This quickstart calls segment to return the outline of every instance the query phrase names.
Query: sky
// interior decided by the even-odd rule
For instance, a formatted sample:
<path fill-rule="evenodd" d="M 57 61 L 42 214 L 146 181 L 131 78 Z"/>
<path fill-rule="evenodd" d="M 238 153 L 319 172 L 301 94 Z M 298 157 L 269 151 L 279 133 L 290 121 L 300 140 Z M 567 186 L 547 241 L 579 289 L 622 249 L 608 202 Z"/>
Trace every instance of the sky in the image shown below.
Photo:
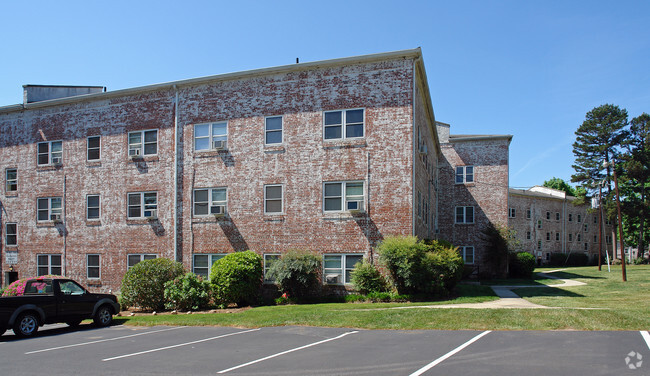
<path fill-rule="evenodd" d="M 553 177 L 571 180 L 575 132 L 591 109 L 609 102 L 627 110 L 630 119 L 650 110 L 650 1 L 551 0 L 527 1 L 351 1 L 197 1 L 193 0 L 173 1 L 49 1 L 33 0 L 28 2 L 10 1 L 0 2 L 0 106 L 22 103 L 22 84 L 107 86 L 108 91 L 185 79 L 296 63 L 339 58 L 421 47 L 423 54 L 436 120 L 451 124 L 451 134 L 511 134 L 509 186 L 523 188 L 539 185 Z"/>

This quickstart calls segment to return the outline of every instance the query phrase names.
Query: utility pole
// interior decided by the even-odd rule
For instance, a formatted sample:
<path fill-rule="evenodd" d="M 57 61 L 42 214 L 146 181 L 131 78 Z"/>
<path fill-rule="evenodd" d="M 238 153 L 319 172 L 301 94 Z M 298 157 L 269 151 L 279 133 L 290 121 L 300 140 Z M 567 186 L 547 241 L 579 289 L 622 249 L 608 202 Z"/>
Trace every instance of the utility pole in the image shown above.
<path fill-rule="evenodd" d="M 602 227 L 603 220 L 602 195 L 602 184 L 599 184 L 599 204 L 598 202 L 599 210 L 599 245 L 598 250 L 599 248 L 598 261 L 598 270 L 601 271 L 602 265 L 602 241 L 603 225 Z"/>
<path fill-rule="evenodd" d="M 622 225 L 622 219 L 620 202 L 620 198 L 617 180 L 617 175 L 615 166 L 614 165 L 613 172 L 615 187 L 617 206 L 618 219 L 619 235 L 620 240 L 619 241 L 621 252 L 622 277 L 623 282 L 627 281 L 626 274 L 626 263 L 624 251 L 624 243 Z"/>

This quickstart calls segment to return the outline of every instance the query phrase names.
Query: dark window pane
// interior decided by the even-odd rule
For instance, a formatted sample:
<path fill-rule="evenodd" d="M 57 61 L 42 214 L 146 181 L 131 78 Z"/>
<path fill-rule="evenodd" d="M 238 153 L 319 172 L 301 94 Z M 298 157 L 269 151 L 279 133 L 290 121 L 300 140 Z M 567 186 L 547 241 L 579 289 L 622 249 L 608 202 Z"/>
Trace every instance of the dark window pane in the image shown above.
<path fill-rule="evenodd" d="M 99 208 L 88 208 L 88 215 L 87 213 L 88 219 L 98 219 L 99 217 Z"/>
<path fill-rule="evenodd" d="M 282 132 L 280 131 L 272 131 L 266 133 L 266 138 L 265 143 L 268 144 L 277 144 L 282 143 Z"/>
<path fill-rule="evenodd" d="M 146 155 L 150 155 L 157 154 L 157 143 L 153 143 L 149 144 L 145 144 L 145 150 L 144 154 Z"/>
<path fill-rule="evenodd" d="M 278 213 L 282 212 L 282 201 L 280 200 L 267 200 L 266 205 L 266 209 L 264 210 L 268 213 Z"/>
<path fill-rule="evenodd" d="M 278 199 L 282 198 L 282 187 L 280 186 L 268 186 L 270 187 L 266 187 L 266 198 L 269 199 Z"/>
<path fill-rule="evenodd" d="M 282 117 L 273 117 L 269 118 L 266 118 L 266 129 L 267 131 L 274 130 L 281 130 L 282 128 Z"/>
<path fill-rule="evenodd" d="M 326 127 L 325 130 L 325 139 L 334 139 L 341 138 L 341 127 L 339 126 L 334 126 L 330 127 Z"/>
<path fill-rule="evenodd" d="M 326 198 L 325 201 L 325 210 L 328 211 L 336 211 L 341 210 L 341 198 Z"/>
<path fill-rule="evenodd" d="M 90 149 L 92 150 L 88 150 L 88 160 L 96 160 L 100 159 L 100 150 L 98 149 Z"/>
<path fill-rule="evenodd" d="M 361 109 L 357 110 L 350 110 L 346 111 L 346 124 L 355 123 L 362 123 L 363 121 L 363 111 L 364 110 Z"/>
<path fill-rule="evenodd" d="M 358 137 L 362 137 L 364 136 L 363 132 L 363 126 L 362 124 L 358 124 L 356 125 L 347 125 L 346 128 L 346 137 L 349 138 Z"/>
<path fill-rule="evenodd" d="M 342 192 L 342 184 L 340 183 L 328 183 L 326 184 L 325 185 L 325 195 L 326 197 L 337 196 L 341 196 Z"/>
<path fill-rule="evenodd" d="M 325 113 L 325 125 L 341 124 L 342 122 L 342 112 L 340 111 L 337 111 L 333 112 L 329 112 Z"/>
<path fill-rule="evenodd" d="M 129 207 L 128 213 L 128 217 L 135 218 L 140 217 L 141 215 L 141 211 L 140 206 L 131 206 L 133 207 Z"/>

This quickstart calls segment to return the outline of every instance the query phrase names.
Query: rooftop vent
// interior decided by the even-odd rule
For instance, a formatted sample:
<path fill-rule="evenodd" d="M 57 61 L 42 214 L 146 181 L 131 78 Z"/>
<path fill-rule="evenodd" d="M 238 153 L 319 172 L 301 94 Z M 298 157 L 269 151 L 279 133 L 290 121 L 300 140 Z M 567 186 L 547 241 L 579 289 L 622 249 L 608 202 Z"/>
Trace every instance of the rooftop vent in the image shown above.
<path fill-rule="evenodd" d="M 23 102 L 24 104 L 69 97 L 89 94 L 100 93 L 106 91 L 106 88 L 102 86 L 68 86 L 46 85 L 23 85 L 24 93 Z"/>

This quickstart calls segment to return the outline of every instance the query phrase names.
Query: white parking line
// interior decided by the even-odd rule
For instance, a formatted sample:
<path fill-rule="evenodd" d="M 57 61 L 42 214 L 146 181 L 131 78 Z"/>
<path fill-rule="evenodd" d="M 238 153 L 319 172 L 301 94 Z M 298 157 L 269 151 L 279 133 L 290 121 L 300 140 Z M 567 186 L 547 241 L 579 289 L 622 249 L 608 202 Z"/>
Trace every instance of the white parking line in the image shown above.
<path fill-rule="evenodd" d="M 410 375 L 411 376 L 417 376 L 421 375 L 425 372 L 439 364 L 445 360 L 459 352 L 471 344 L 475 342 L 492 331 L 488 330 L 476 336 L 455 349 L 451 351 Z"/>
<path fill-rule="evenodd" d="M 258 327 L 257 329 L 253 329 L 232 333 L 204 339 L 165 347 L 148 350 L 135 353 L 128 354 L 104 359 L 101 361 L 109 361 L 129 357 L 160 351 L 178 347 L 186 346 L 189 345 L 204 342 L 236 335 L 260 330 Z"/>
<path fill-rule="evenodd" d="M 650 349 L 650 335 L 648 331 L 640 331 L 640 333 L 645 341 L 649 349 Z"/>
<path fill-rule="evenodd" d="M 257 363 L 280 356 L 293 352 L 314 346 L 324 343 L 339 339 L 348 335 L 358 333 L 358 331 L 350 331 L 352 332 L 347 332 L 335 337 L 313 343 L 296 348 L 285 351 L 256 360 L 243 364 L 230 368 L 217 372 L 217 374 L 221 374 Z"/>
<path fill-rule="evenodd" d="M 61 346 L 44 349 L 27 352 L 26 351 L 25 355 L 56 350 L 87 345 L 92 344 L 98 343 L 118 340 L 128 338 L 150 334 L 167 331 L 183 328 L 186 326 L 181 326 L 179 327 L 175 327 L 136 334 L 123 336 L 114 338 L 106 339 L 99 340 L 81 343 Z"/>

